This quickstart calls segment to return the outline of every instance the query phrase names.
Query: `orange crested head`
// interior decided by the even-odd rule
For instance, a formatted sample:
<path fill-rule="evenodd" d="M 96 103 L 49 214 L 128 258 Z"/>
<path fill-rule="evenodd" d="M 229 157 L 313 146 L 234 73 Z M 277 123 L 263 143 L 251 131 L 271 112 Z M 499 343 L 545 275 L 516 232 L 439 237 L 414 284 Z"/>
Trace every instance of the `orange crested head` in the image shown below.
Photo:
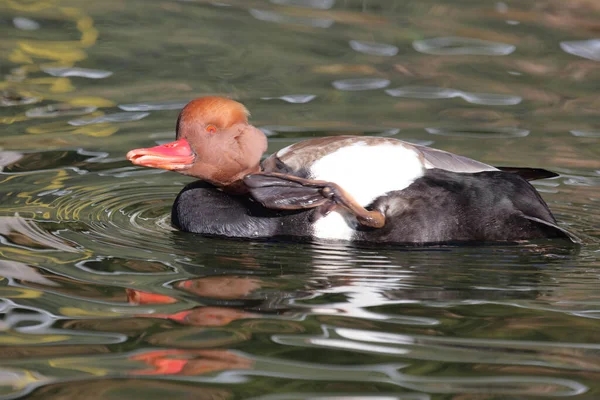
<path fill-rule="evenodd" d="M 260 160 L 267 147 L 266 137 L 261 131 L 248 123 L 249 112 L 242 104 L 230 99 L 219 97 L 201 97 L 190 102 L 183 108 L 177 121 L 176 134 L 176 141 L 155 147 L 131 150 L 126 158 L 136 165 L 172 170 L 198 178 L 225 189 L 239 190 L 239 183 L 246 175 L 260 171 Z"/>

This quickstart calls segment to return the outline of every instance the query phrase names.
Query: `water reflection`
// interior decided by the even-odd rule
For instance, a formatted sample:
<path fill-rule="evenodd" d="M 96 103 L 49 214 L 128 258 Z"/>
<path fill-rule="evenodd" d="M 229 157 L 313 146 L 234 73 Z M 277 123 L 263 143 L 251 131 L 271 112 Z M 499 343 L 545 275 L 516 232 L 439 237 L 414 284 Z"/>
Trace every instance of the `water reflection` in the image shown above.
<path fill-rule="evenodd" d="M 28 18 L 22 17 L 15 17 L 14 19 L 13 17 L 13 22 L 14 26 L 18 29 L 25 30 L 27 31 L 36 30 L 40 28 L 40 24 L 34 20 Z"/>
<path fill-rule="evenodd" d="M 355 78 L 351 79 L 338 80 L 331 83 L 336 89 L 344 91 L 357 91 L 370 90 L 381 89 L 387 87 L 391 83 L 388 79 L 366 78 Z"/>
<path fill-rule="evenodd" d="M 143 400 L 154 397 L 158 393 L 166 393 L 175 398 L 183 398 L 191 396 L 195 399 L 202 400 L 223 400 L 231 398 L 232 391 L 225 388 L 217 388 L 210 384 L 202 384 L 196 383 L 192 385 L 187 381 L 175 382 L 170 382 L 160 379 L 153 380 L 149 379 L 141 379 L 137 378 L 124 378 L 104 379 L 96 381 L 88 380 L 69 382 L 51 382 L 28 396 L 32 399 L 60 399 L 78 397 L 90 399 L 117 398 L 126 393 L 129 400 Z"/>
<path fill-rule="evenodd" d="M 313 18 L 294 16 L 282 14 L 276 12 L 258 9 L 250 9 L 249 12 L 255 18 L 262 21 L 271 22 L 302 25 L 319 28 L 330 28 L 334 24 L 334 20 L 326 18 Z"/>
<path fill-rule="evenodd" d="M 424 128 L 429 133 L 435 135 L 450 136 L 474 138 L 500 138 L 523 137 L 528 136 L 530 132 L 529 130 L 512 127 L 505 127 L 483 128 L 470 127 L 468 128 Z"/>
<path fill-rule="evenodd" d="M 516 48 L 514 45 L 499 43 L 477 39 L 460 37 L 441 37 L 437 38 L 413 41 L 413 46 L 416 51 L 427 54 L 436 55 L 477 55 L 500 56 L 508 55 L 514 52 Z"/>
<path fill-rule="evenodd" d="M 595 61 L 600 61 L 600 39 L 591 39 L 593 40 L 581 41 L 564 41 L 560 43 L 560 47 L 567 53 Z"/>
<path fill-rule="evenodd" d="M 76 106 L 66 103 L 57 103 L 50 105 L 28 109 L 25 114 L 27 117 L 34 118 L 51 118 L 65 116 L 83 115 L 95 112 L 98 108 L 94 106 Z"/>
<path fill-rule="evenodd" d="M 269 0 L 272 2 L 270 3 L 285 5 L 304 7 L 312 8 L 317 9 L 329 9 L 333 7 L 335 3 L 335 0 Z"/>
<path fill-rule="evenodd" d="M 596 138 L 600 138 L 600 132 L 598 131 L 586 131 L 578 130 L 574 130 L 569 132 L 571 133 L 571 134 L 578 137 L 585 137 Z"/>
<path fill-rule="evenodd" d="M 12 286 L 16 285 L 15 281 L 20 281 L 31 282 L 46 286 L 58 286 L 58 284 L 42 275 L 39 270 L 28 266 L 25 264 L 20 262 L 5 260 L 0 260 L 0 275 L 6 279 L 8 279 L 8 284 Z"/>
<path fill-rule="evenodd" d="M 304 94 L 298 94 L 296 95 L 286 95 L 278 97 L 264 97 L 261 99 L 268 100 L 272 100 L 277 99 L 282 100 L 288 103 L 295 104 L 304 104 L 309 102 L 313 100 L 317 97 L 316 95 Z"/>
<path fill-rule="evenodd" d="M 100 117 L 83 119 L 78 119 L 70 120 L 68 123 L 73 126 L 80 126 L 94 124 L 98 124 L 110 122 L 120 122 L 137 121 L 142 119 L 150 115 L 148 112 L 125 112 L 119 113 L 108 114 Z"/>
<path fill-rule="evenodd" d="M 423 87 L 404 87 L 393 89 L 386 89 L 385 92 L 391 96 L 396 97 L 400 97 L 424 99 L 449 99 L 459 97 L 472 104 L 489 105 L 515 105 L 521 103 L 522 97 L 516 96 L 487 93 L 475 93 L 465 92 L 449 88 Z"/>
<path fill-rule="evenodd" d="M 391 45 L 382 43 L 368 42 L 359 41 L 355 40 L 351 40 L 349 43 L 351 48 L 356 51 L 361 53 L 370 54 L 368 55 L 386 56 L 390 57 L 396 55 L 399 51 L 398 47 Z"/>
<path fill-rule="evenodd" d="M 52 76 L 63 77 L 83 77 L 93 79 L 101 79 L 106 78 L 112 75 L 112 71 L 94 70 L 96 69 L 76 68 L 74 67 L 70 68 L 42 67 L 42 70 Z"/>
<path fill-rule="evenodd" d="M 25 360 L 8 362 L 5 368 L 23 368 L 59 382 L 127 374 L 177 380 L 181 376 L 194 377 L 195 381 L 228 384 L 259 376 L 316 382 L 333 380 L 394 385 L 408 389 L 438 393 L 504 393 L 521 394 L 547 392 L 559 397 L 585 392 L 588 388 L 576 380 L 548 378 L 541 374 L 543 368 L 577 371 L 595 371 L 596 345 L 576 344 L 577 336 L 585 336 L 594 326 L 579 319 L 573 344 L 552 344 L 516 338 L 545 330 L 553 319 L 531 319 L 531 313 L 564 313 L 566 317 L 595 303 L 590 297 L 564 303 L 556 269 L 576 258 L 573 249 L 541 246 L 494 248 L 478 253 L 459 248 L 408 251 L 313 244 L 249 243 L 209 239 L 200 241 L 213 249 L 205 254 L 190 251 L 190 236 L 177 234 L 171 237 L 178 274 L 193 273 L 193 277 L 173 281 L 174 275 L 164 275 L 159 285 L 160 264 L 138 266 L 127 259 L 111 261 L 113 270 L 118 269 L 126 285 L 135 269 L 136 284 L 147 289 L 126 289 L 130 310 L 108 304 L 92 318 L 67 320 L 56 330 L 57 316 L 39 319 L 48 312 L 33 309 L 35 318 L 8 314 L 5 323 L 10 327 L 25 323 L 27 332 L 48 340 L 57 335 L 74 344 L 87 337 L 96 343 L 125 340 L 112 332 L 124 332 L 141 350 L 108 357 L 94 357 L 94 372 L 90 375 L 89 359 L 82 356 L 50 358 L 51 368 Z M 534 368 L 515 377 L 488 376 L 464 377 L 462 372 L 453 377 L 432 375 L 426 378 L 412 372 L 420 361 L 464 364 L 493 371 L 492 365 L 519 367 L 530 366 Z M 260 336 L 288 349 L 284 355 L 257 356 L 247 351 Z M 477 314 L 488 324 L 494 323 L 497 336 L 510 331 L 513 339 L 475 338 L 480 334 L 473 324 Z M 300 357 L 291 349 L 299 347 L 331 352 L 327 365 Z M 362 354 L 359 366 L 349 367 L 335 363 L 338 353 Z M 497 307 L 493 318 L 478 311 L 485 304 Z M 107 313 L 110 309 L 131 317 L 115 321 Z M 461 339 L 444 337 L 448 329 L 466 336 Z M 16 297 L 12 307 L 32 309 Z M 454 286 L 446 284 L 447 276 L 460 277 Z M 68 378 L 59 378 L 64 367 L 71 371 Z M 142 274 L 155 281 L 142 286 Z M 401 327 L 401 333 L 389 333 L 390 326 Z M 159 346 L 165 349 L 144 349 L 144 345 Z M 483 271 L 479 266 L 483 259 L 489 267 Z M 30 389 L 43 382 L 27 383 Z M 240 350 L 221 349 L 235 345 Z M 165 292 L 165 284 L 173 288 Z M 217 272 L 211 266 L 220 265 Z M 161 288 L 158 294 L 151 288 Z"/>
<path fill-rule="evenodd" d="M 170 110 L 181 110 L 191 99 L 183 101 L 177 101 L 155 102 L 147 102 L 131 104 L 125 104 L 119 105 L 119 108 L 125 111 L 131 112 L 134 111 L 140 111 L 144 112 L 147 111 Z"/>

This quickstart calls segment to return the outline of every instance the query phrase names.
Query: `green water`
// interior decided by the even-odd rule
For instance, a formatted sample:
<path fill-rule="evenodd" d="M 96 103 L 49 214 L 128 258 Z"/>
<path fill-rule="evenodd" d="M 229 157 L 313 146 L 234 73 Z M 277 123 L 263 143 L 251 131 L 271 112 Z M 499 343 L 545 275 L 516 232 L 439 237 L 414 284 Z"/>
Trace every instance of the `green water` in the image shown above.
<path fill-rule="evenodd" d="M 600 2 L 592 0 L 494 1 L 295 0 L 135 1 L 0 0 L 0 330 L 0 399 L 246 399 L 503 400 L 567 397 L 578 399 L 600 399 L 600 29 Z M 126 151 L 172 140 L 178 110 L 191 98 L 209 94 L 233 97 L 252 110 L 252 122 L 268 134 L 270 153 L 304 138 L 342 133 L 391 136 L 444 149 L 492 164 L 548 168 L 562 176 L 535 184 L 561 224 L 584 240 L 580 248 L 553 241 L 517 246 L 411 249 L 306 243 L 234 241 L 204 238 L 175 231 L 169 221 L 172 200 L 190 179 L 170 172 L 134 167 L 124 159 Z"/>

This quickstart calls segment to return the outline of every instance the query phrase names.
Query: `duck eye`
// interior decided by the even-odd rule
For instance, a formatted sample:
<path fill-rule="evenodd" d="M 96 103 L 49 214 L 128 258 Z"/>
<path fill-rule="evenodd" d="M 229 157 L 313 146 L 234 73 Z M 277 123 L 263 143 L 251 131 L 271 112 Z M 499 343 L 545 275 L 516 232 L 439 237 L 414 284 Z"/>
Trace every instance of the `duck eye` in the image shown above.
<path fill-rule="evenodd" d="M 209 133 L 213 134 L 217 132 L 217 128 L 213 125 L 209 125 L 206 127 L 206 131 Z"/>

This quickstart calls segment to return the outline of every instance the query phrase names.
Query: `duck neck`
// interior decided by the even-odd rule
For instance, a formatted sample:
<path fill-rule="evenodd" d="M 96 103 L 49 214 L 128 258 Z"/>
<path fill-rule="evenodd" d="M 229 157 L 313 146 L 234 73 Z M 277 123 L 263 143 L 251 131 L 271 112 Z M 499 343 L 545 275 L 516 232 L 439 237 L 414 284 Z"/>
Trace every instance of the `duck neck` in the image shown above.
<path fill-rule="evenodd" d="M 238 174 L 233 180 L 227 183 L 222 185 L 218 185 L 223 191 L 231 194 L 238 195 L 245 194 L 249 191 L 243 180 L 246 176 L 251 174 L 258 173 L 262 171 L 260 165 L 251 170 L 247 170 L 242 173 Z"/>

